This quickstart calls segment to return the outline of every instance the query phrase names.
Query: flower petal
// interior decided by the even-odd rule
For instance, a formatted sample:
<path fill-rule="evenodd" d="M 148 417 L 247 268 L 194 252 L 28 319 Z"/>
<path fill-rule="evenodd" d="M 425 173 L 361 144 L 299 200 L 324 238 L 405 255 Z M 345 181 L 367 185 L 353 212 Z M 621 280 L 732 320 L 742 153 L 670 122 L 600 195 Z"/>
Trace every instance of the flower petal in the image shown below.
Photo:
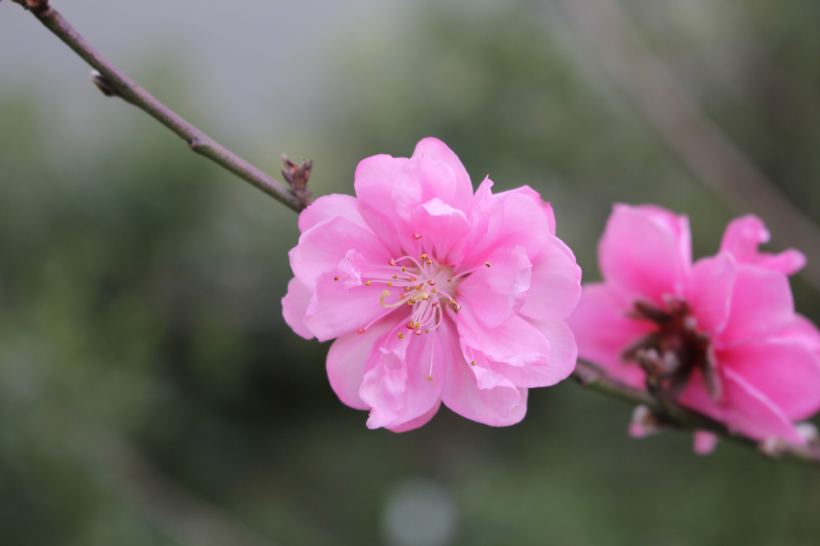
<path fill-rule="evenodd" d="M 343 282 L 334 280 L 338 276 L 336 272 L 329 272 L 320 276 L 316 284 L 316 288 L 302 323 L 307 326 L 320 341 L 326 341 L 355 331 L 391 311 L 382 307 L 380 300 L 382 289 L 375 285 L 371 286 L 361 285 L 351 289 L 346 289 Z"/>
<path fill-rule="evenodd" d="M 326 272 L 334 270 L 350 249 L 355 249 L 369 261 L 376 264 L 386 264 L 391 258 L 390 253 L 376 235 L 343 217 L 338 217 L 321 222 L 302 234 L 296 247 L 289 252 L 291 267 L 295 275 L 308 289 L 313 289 L 319 276 Z"/>
<path fill-rule="evenodd" d="M 738 431 L 752 438 L 761 441 L 774 437 L 799 444 L 804 444 L 805 440 L 798 434 L 788 416 L 759 390 L 730 368 L 724 367 L 722 371 L 724 390 L 720 403 L 716 403 L 707 392 L 700 371 L 696 370 L 679 399 L 682 404 L 725 424 L 732 430 Z"/>
<path fill-rule="evenodd" d="M 782 273 L 739 263 L 732 297 L 730 316 L 717 346 L 724 347 L 773 335 L 787 327 L 794 319 L 794 305 L 788 278 Z"/>
<path fill-rule="evenodd" d="M 634 207 L 618 204 L 609 219 L 602 239 L 599 244 L 599 263 L 602 275 L 607 282 L 617 286 L 624 295 L 631 299 L 644 299 L 657 305 L 663 305 L 663 295 L 683 296 L 686 274 L 690 266 L 684 249 L 689 240 L 688 224 L 683 218 L 674 224 L 670 218 L 672 214 L 655 207 Z"/>
<path fill-rule="evenodd" d="M 694 264 L 689 282 L 687 300 L 697 321 L 698 330 L 707 334 L 714 339 L 718 337 L 726 325 L 730 316 L 732 297 L 736 276 L 736 264 L 731 255 L 725 252 L 721 252 L 715 257 L 702 259 Z"/>
<path fill-rule="evenodd" d="M 522 195 L 528 198 L 534 203 L 541 208 L 547 220 L 548 227 L 550 234 L 555 235 L 556 231 L 556 223 L 553 208 L 549 202 L 545 202 L 537 191 L 526 185 L 508 191 L 499 193 L 494 195 L 495 201 L 502 201 L 507 195 L 516 194 Z"/>
<path fill-rule="evenodd" d="M 445 162 L 435 161 L 423 155 L 408 161 L 400 171 L 393 186 L 391 195 L 395 206 L 396 213 L 400 218 L 409 221 L 411 213 L 416 207 L 437 197 L 446 204 L 452 204 L 456 190 L 455 174 Z"/>
<path fill-rule="evenodd" d="M 549 236 L 549 228 L 547 219 L 541 208 L 528 198 L 523 195 L 512 193 L 502 200 L 495 202 L 495 207 L 490 217 L 487 227 L 487 232 L 479 239 L 471 250 L 469 256 L 453 271 L 457 275 L 474 269 L 487 261 L 488 256 L 498 249 L 519 246 L 524 247 L 530 260 L 534 260 L 543 250 Z"/>
<path fill-rule="evenodd" d="M 752 214 L 734 220 L 728 225 L 723 237 L 720 250 L 731 252 L 739 263 L 748 263 L 790 275 L 795 273 L 804 267 L 806 263 L 806 258 L 799 250 L 790 249 L 775 255 L 768 253 L 757 252 L 759 245 L 769 242 L 770 235 L 762 220 Z"/>
<path fill-rule="evenodd" d="M 550 236 L 540 255 L 533 260 L 532 276 L 525 303 L 520 312 L 522 315 L 543 321 L 562 320 L 568 317 L 577 305 L 582 293 L 581 282 L 581 271 L 576 262 L 574 254 L 561 240 L 554 236 Z"/>
<path fill-rule="evenodd" d="M 370 406 L 371 413 L 367 423 L 368 428 L 384 428 L 404 430 L 403 426 L 414 421 L 418 424 L 439 402 L 445 381 L 446 365 L 439 333 L 416 336 L 408 336 L 401 340 L 397 340 L 395 327 L 382 337 L 377 344 L 377 349 L 371 353 L 359 393 L 362 400 Z M 402 361 L 395 363 L 394 356 L 399 356 Z M 402 350 L 396 349 L 401 344 Z"/>
<path fill-rule="evenodd" d="M 644 388 L 644 374 L 638 365 L 623 362 L 621 354 L 637 341 L 656 329 L 650 322 L 638 320 L 628 317 L 626 313 L 632 309 L 617 294 L 613 288 L 604 284 L 588 284 L 583 287 L 583 292 L 577 307 L 567 320 L 576 340 L 580 357 L 602 367 L 612 376 L 630 385 L 640 388 Z"/>
<path fill-rule="evenodd" d="M 423 426 L 433 418 L 441 406 L 441 399 L 439 399 L 431 409 L 426 413 L 402 424 L 388 427 L 392 432 L 399 433 L 406 432 Z"/>
<path fill-rule="evenodd" d="M 442 394 L 442 400 L 447 407 L 466 418 L 492 426 L 507 426 L 520 422 L 526 413 L 527 389 L 517 388 L 502 377 L 485 368 L 474 371 L 478 366 L 471 366 L 463 356 L 458 340 L 458 332 L 449 318 L 445 318 L 440 328 L 442 343 L 445 350 L 447 365 L 447 381 Z"/>
<path fill-rule="evenodd" d="M 718 353 L 718 360 L 722 366 L 730 367 L 736 373 L 762 393 L 786 414 L 792 420 L 796 421 L 808 418 L 820 408 L 820 358 L 816 352 L 799 340 L 771 339 L 736 346 Z"/>
<path fill-rule="evenodd" d="M 377 322 L 362 334 L 354 333 L 339 337 L 332 345 L 328 353 L 326 365 L 330 385 L 341 401 L 348 406 L 358 409 L 369 409 L 368 405 L 362 401 L 359 395 L 359 391 L 363 381 L 365 367 L 370 354 L 374 349 L 375 343 L 398 323 L 398 318 L 389 317 Z"/>
<path fill-rule="evenodd" d="M 513 366 L 522 366 L 541 361 L 548 361 L 550 353 L 549 343 L 544 335 L 534 326 L 519 316 L 515 315 L 502 324 L 494 328 L 488 328 L 481 323 L 471 305 L 470 301 L 464 300 L 462 309 L 457 315 L 457 328 L 463 342 L 472 349 L 483 353 L 496 362 L 504 362 Z"/>
<path fill-rule="evenodd" d="M 548 361 L 538 362 L 522 367 L 516 367 L 505 363 L 489 362 L 490 368 L 506 377 L 517 387 L 528 388 L 551 386 L 567 378 L 575 368 L 578 351 L 572 332 L 564 322 L 558 321 L 548 322 L 530 321 L 542 332 L 549 342 L 550 346 L 550 355 Z"/>
<path fill-rule="evenodd" d="M 320 197 L 304 210 L 300 213 L 298 223 L 300 232 L 304 233 L 321 222 L 338 217 L 343 217 L 366 230 L 371 231 L 361 214 L 359 210 L 358 201 L 355 197 L 337 194 L 328 195 Z"/>
<path fill-rule="evenodd" d="M 519 245 L 514 248 L 505 248 L 497 250 L 487 258 L 491 267 L 480 267 L 466 278 L 457 288 L 457 299 L 470 301 L 472 310 L 486 327 L 495 328 L 519 311 L 524 304 L 530 286 L 531 266 L 525 249 Z"/>
<path fill-rule="evenodd" d="M 418 207 L 412 212 L 410 224 L 414 233 L 422 235 L 418 242 L 422 251 L 435 257 L 438 263 L 449 264 L 457 264 L 463 257 L 463 249 L 468 231 L 470 226 L 465 213 L 446 204 L 437 197 Z"/>
<path fill-rule="evenodd" d="M 714 452 L 719 439 L 718 436 L 711 432 L 703 430 L 695 430 L 693 435 L 694 437 L 693 451 L 698 455 L 708 455 Z"/>
<path fill-rule="evenodd" d="M 306 339 L 312 339 L 314 336 L 308 327 L 302 322 L 312 297 L 312 292 L 295 277 L 288 283 L 288 294 L 282 299 L 283 315 L 286 322 L 293 330 L 297 334 Z"/>
<path fill-rule="evenodd" d="M 436 138 L 429 137 L 421 140 L 416 146 L 412 157 L 417 158 L 423 155 L 435 161 L 439 161 L 444 163 L 453 171 L 455 178 L 455 188 L 451 200 L 447 203 L 455 208 L 466 212 L 469 208 L 470 203 L 473 195 L 473 188 L 468 173 L 455 153 L 445 144 Z"/>

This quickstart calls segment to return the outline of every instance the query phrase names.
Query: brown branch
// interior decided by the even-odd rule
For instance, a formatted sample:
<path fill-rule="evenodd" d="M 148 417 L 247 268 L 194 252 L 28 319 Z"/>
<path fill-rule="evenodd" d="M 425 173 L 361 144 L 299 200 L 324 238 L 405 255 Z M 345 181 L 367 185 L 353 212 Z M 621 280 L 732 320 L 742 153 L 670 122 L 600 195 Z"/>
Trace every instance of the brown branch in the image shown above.
<path fill-rule="evenodd" d="M 303 187 L 293 188 L 294 192 L 215 141 L 164 105 L 134 82 L 99 53 L 45 0 L 12 0 L 28 10 L 47 28 L 65 43 L 94 69 L 92 79 L 99 89 L 108 96 L 117 96 L 147 113 L 188 143 L 192 151 L 209 159 L 244 180 L 250 183 L 298 213 L 310 204 L 310 191 Z"/>
<path fill-rule="evenodd" d="M 592 364 L 578 360 L 572 376 L 582 387 L 620 400 L 629 404 L 645 406 L 660 423 L 669 428 L 685 431 L 704 430 L 711 432 L 726 440 L 749 447 L 756 448 L 768 457 L 777 458 L 781 457 L 797 461 L 820 465 L 820 446 L 813 444 L 802 446 L 779 441 L 759 442 L 753 439 L 731 431 L 723 424 L 708 417 L 669 401 L 660 402 L 644 390 L 631 387 L 609 377 L 603 370 Z"/>
<path fill-rule="evenodd" d="M 661 60 L 647 46 L 630 23 L 618 0 L 562 0 L 567 14 L 586 50 L 597 58 L 611 79 L 642 113 L 656 131 L 700 180 L 738 214 L 756 213 L 766 222 L 781 246 L 795 246 L 805 253 L 808 263 L 800 275 L 816 289 L 820 291 L 820 229 L 777 188 L 700 109 Z"/>

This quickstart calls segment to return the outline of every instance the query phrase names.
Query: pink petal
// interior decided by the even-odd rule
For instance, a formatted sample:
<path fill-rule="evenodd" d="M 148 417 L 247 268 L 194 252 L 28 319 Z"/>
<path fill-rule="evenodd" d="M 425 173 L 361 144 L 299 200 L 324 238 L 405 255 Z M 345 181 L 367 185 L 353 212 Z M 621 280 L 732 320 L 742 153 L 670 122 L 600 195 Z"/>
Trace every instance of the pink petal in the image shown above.
<path fill-rule="evenodd" d="M 718 337 L 726 325 L 730 315 L 732 297 L 736 276 L 736 267 L 735 262 L 731 255 L 725 252 L 721 252 L 715 257 L 702 259 L 694 264 L 689 282 L 687 300 L 697 321 L 698 330 L 707 334 L 714 339 Z"/>
<path fill-rule="evenodd" d="M 455 176 L 455 188 L 452 198 L 448 203 L 454 207 L 463 211 L 469 210 L 469 206 L 473 195 L 473 188 L 468 173 L 459 159 L 453 151 L 445 144 L 436 138 L 429 137 L 423 139 L 417 144 L 412 157 L 417 158 L 423 155 L 435 161 L 439 161 L 444 163 L 451 169 Z"/>
<path fill-rule="evenodd" d="M 469 271 L 481 265 L 487 261 L 488 256 L 498 249 L 519 246 L 524 247 L 530 260 L 534 260 L 543 250 L 550 235 L 547 219 L 540 207 L 527 197 L 519 194 L 510 194 L 504 199 L 497 202 L 488 222 L 487 231 L 478 241 L 470 251 L 469 256 L 456 269 L 453 273 L 458 274 Z"/>
<path fill-rule="evenodd" d="M 439 263 L 448 264 L 457 264 L 463 257 L 463 249 L 468 231 L 470 226 L 465 213 L 446 204 L 437 197 L 412 211 L 410 224 L 413 234 L 422 235 L 418 240 L 419 250 L 435 257 Z M 411 241 L 408 237 L 407 242 Z"/>
<path fill-rule="evenodd" d="M 378 349 L 371 353 L 359 393 L 362 400 L 371 407 L 371 413 L 367 425 L 370 429 L 382 427 L 403 430 L 404 425 L 410 426 L 414 420 L 418 423 L 438 404 L 445 382 L 446 364 L 439 333 L 408 336 L 399 341 L 396 334 L 397 330 L 393 328 L 377 343 Z M 398 366 L 390 359 L 394 355 L 403 355 L 403 361 Z M 396 345 L 403 345 L 404 350 L 397 350 Z"/>
<path fill-rule="evenodd" d="M 711 432 L 703 430 L 696 430 L 694 433 L 694 447 L 693 445 L 694 452 L 698 455 L 708 455 L 714 452 L 715 449 L 719 440 L 718 436 Z"/>
<path fill-rule="evenodd" d="M 359 390 L 363 382 L 364 370 L 370 354 L 374 349 L 374 344 L 398 323 L 398 317 L 392 320 L 388 318 L 378 322 L 369 328 L 364 334 L 353 333 L 338 338 L 332 345 L 328 354 L 326 367 L 331 387 L 344 404 L 357 409 L 366 409 L 370 407 L 362 401 L 359 395 Z"/>
<path fill-rule="evenodd" d="M 388 181 L 392 182 L 397 177 L 399 172 L 409 159 L 405 158 L 395 158 L 389 155 L 383 154 L 367 157 L 359 163 L 356 170 L 354 178 L 357 184 L 360 180 L 373 179 Z M 368 196 L 359 193 L 359 188 L 357 187 L 357 196 L 361 199 L 368 201 Z"/>
<path fill-rule="evenodd" d="M 755 387 L 730 368 L 722 367 L 724 392 L 719 404 L 713 401 L 706 389 L 699 371 L 695 371 L 689 383 L 679 399 L 682 404 L 726 424 L 729 428 L 760 441 L 773 437 L 800 444 L 806 443 L 804 439 L 798 434 L 790 420 L 777 406 Z"/>
<path fill-rule="evenodd" d="M 392 426 L 388 428 L 393 432 L 398 433 L 406 432 L 423 426 L 433 418 L 441 406 L 441 400 L 439 399 L 431 409 L 426 413 L 422 415 L 395 427 Z"/>
<path fill-rule="evenodd" d="M 286 322 L 293 330 L 297 334 L 306 339 L 311 339 L 315 336 L 302 321 L 305 315 L 313 293 L 298 280 L 295 276 L 288 284 L 288 294 L 282 299 L 283 315 Z"/>
<path fill-rule="evenodd" d="M 718 359 L 721 365 L 727 367 L 763 394 L 792 420 L 802 420 L 811 416 L 820 408 L 820 356 L 808 346 L 795 339 L 791 340 L 778 338 L 739 345 L 718 353 Z"/>
<path fill-rule="evenodd" d="M 570 315 L 577 305 L 582 293 L 581 282 L 581 270 L 577 265 L 575 257 L 570 249 L 558 238 L 550 236 L 540 255 L 533 260 L 532 276 L 525 303 L 520 312 L 522 315 L 536 319 L 548 321 L 565 319 Z"/>
<path fill-rule="evenodd" d="M 511 194 L 517 194 L 525 196 L 542 209 L 547 221 L 548 227 L 550 234 L 555 235 L 556 231 L 556 223 L 553 209 L 550 203 L 543 200 L 538 192 L 526 185 L 514 189 L 494 195 L 496 202 L 499 202 Z"/>
<path fill-rule="evenodd" d="M 644 387 L 644 374 L 637 365 L 624 362 L 621 357 L 622 353 L 637 341 L 656 329 L 650 322 L 629 318 L 626 314 L 631 308 L 617 294 L 613 288 L 604 284 L 588 284 L 583 287 L 583 292 L 577 307 L 567 320 L 576 340 L 580 357 L 604 368 L 610 375 L 630 385 L 640 388 Z"/>
<path fill-rule="evenodd" d="M 451 168 L 445 162 L 435 161 L 423 155 L 407 162 L 400 171 L 392 188 L 392 199 L 395 205 L 395 209 L 400 218 L 409 221 L 411 212 L 418 206 L 437 197 L 444 203 L 449 204 L 453 202 L 456 191 L 456 183 L 455 176 Z"/>
<path fill-rule="evenodd" d="M 359 210 L 358 201 L 355 197 L 337 194 L 332 194 L 319 198 L 307 208 L 301 212 L 298 223 L 300 232 L 304 233 L 321 222 L 338 217 L 344 217 L 363 229 L 370 231 L 368 224 L 366 223 Z"/>
<path fill-rule="evenodd" d="M 480 267 L 466 278 L 458 287 L 458 300 L 469 300 L 471 309 L 486 327 L 495 328 L 520 310 L 527 296 L 527 291 L 530 287 L 531 265 L 524 248 L 518 247 L 499 249 L 489 256 L 488 262 L 492 267 Z"/>
<path fill-rule="evenodd" d="M 469 364 L 464 358 L 457 338 L 458 334 L 450 319 L 446 318 L 440 327 L 443 346 L 446 354 L 447 370 L 447 380 L 442 396 L 442 401 L 453 411 L 466 418 L 492 426 L 508 426 L 521 421 L 526 413 L 527 390 L 516 388 L 497 374 L 485 369 L 477 372 L 472 369 L 477 367 Z M 480 376 L 483 388 L 479 387 Z"/>
<path fill-rule="evenodd" d="M 731 303 L 730 317 L 720 338 L 718 346 L 723 347 L 758 339 L 775 334 L 787 327 L 794 319 L 794 305 L 788 279 L 785 274 L 739 263 Z"/>
<path fill-rule="evenodd" d="M 464 250 L 465 255 L 468 255 L 479 241 L 484 237 L 488 230 L 490 219 L 495 209 L 495 203 L 492 192 L 493 183 L 487 176 L 481 184 L 473 197 L 469 213 L 470 229 L 466 238 Z"/>
<path fill-rule="evenodd" d="M 328 272 L 319 277 L 313 297 L 309 305 L 303 322 L 316 336 L 319 341 L 325 341 L 354 332 L 391 311 L 383 308 L 380 302 L 383 287 L 362 285 L 348 290 L 340 280 L 335 282 L 334 277 L 339 275 L 335 272 Z M 396 310 L 396 315 L 402 312 Z"/>
<path fill-rule="evenodd" d="M 567 325 L 561 321 L 547 322 L 532 321 L 550 343 L 550 355 L 548 361 L 537 362 L 523 367 L 516 367 L 505 363 L 489 362 L 489 367 L 509 379 L 516 387 L 529 388 L 551 386 L 567 378 L 574 370 L 577 358 L 577 347 L 572 333 Z"/>
<path fill-rule="evenodd" d="M 343 217 L 339 217 L 319 223 L 301 235 L 298 245 L 289 252 L 291 267 L 295 275 L 308 289 L 313 289 L 317 279 L 322 273 L 335 270 L 349 249 L 354 249 L 361 253 L 369 262 L 376 264 L 386 264 L 393 257 L 376 235 Z"/>
<path fill-rule="evenodd" d="M 469 348 L 483 353 L 496 362 L 504 362 L 513 366 L 522 366 L 541 361 L 548 361 L 550 353 L 550 346 L 546 338 L 536 327 L 517 315 L 513 316 L 502 324 L 494 328 L 488 328 L 481 323 L 469 301 L 465 300 L 462 304 L 464 308 L 458 313 L 457 320 L 458 332 L 462 340 Z"/>
<path fill-rule="evenodd" d="M 820 353 L 820 332 L 816 326 L 804 316 L 795 313 L 794 320 L 783 330 L 774 337 L 779 340 L 786 340 L 799 342 L 817 353 Z"/>
<path fill-rule="evenodd" d="M 736 219 L 729 223 L 723 237 L 720 250 L 731 252 L 739 263 L 748 263 L 790 275 L 805 267 L 806 259 L 802 253 L 794 249 L 790 249 L 776 255 L 758 252 L 758 245 L 768 243 L 771 237 L 762 220 L 752 214 Z"/>
<path fill-rule="evenodd" d="M 689 240 L 688 224 L 684 226 L 682 220 L 673 226 L 668 216 L 660 213 L 661 209 L 632 207 L 625 205 L 615 205 L 599 245 L 599 263 L 604 280 L 616 286 L 630 299 L 644 299 L 661 306 L 665 294 L 682 297 L 687 273 L 690 266 L 683 248 Z"/>

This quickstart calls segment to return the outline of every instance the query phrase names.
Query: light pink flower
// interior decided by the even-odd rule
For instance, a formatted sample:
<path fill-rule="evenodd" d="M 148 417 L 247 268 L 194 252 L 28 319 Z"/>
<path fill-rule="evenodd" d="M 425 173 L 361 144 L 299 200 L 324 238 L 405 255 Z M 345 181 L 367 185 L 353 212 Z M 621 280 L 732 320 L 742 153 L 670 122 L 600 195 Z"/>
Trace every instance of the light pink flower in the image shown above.
<path fill-rule="evenodd" d="M 580 356 L 603 367 L 611 375 L 633 386 L 650 388 L 663 396 L 676 397 L 681 404 L 727 424 L 729 428 L 761 441 L 774 436 L 796 444 L 805 442 L 792 423 L 807 418 L 820 408 L 820 333 L 812 323 L 795 313 L 788 277 L 806 264 L 804 256 L 794 249 L 775 255 L 758 253 L 758 245 L 770 237 L 762 221 L 751 215 L 730 222 L 717 255 L 692 262 L 688 219 L 655 206 L 615 206 L 599 246 L 599 262 L 604 282 L 585 285 L 579 305 L 568 321 L 578 342 Z M 696 449 L 703 454 L 715 445 L 708 435 L 698 435 Z"/>
<path fill-rule="evenodd" d="M 491 180 L 485 179 L 474 195 L 470 178 L 456 155 L 441 141 L 429 137 L 419 142 L 411 159 L 379 155 L 361 161 L 355 175 L 356 197 L 332 195 L 320 198 L 299 216 L 300 240 L 289 256 L 294 275 L 283 303 L 284 320 L 303 338 L 336 339 L 328 354 L 327 368 L 331 386 L 344 404 L 370 411 L 367 427 L 404 431 L 424 425 L 437 411 L 442 401 L 457 414 L 489 425 L 502 426 L 519 422 L 526 412 L 527 388 L 552 385 L 567 377 L 574 368 L 577 352 L 574 338 L 563 320 L 572 312 L 580 296 L 580 270 L 570 249 L 556 237 L 553 208 L 528 187 L 493 195 Z"/>

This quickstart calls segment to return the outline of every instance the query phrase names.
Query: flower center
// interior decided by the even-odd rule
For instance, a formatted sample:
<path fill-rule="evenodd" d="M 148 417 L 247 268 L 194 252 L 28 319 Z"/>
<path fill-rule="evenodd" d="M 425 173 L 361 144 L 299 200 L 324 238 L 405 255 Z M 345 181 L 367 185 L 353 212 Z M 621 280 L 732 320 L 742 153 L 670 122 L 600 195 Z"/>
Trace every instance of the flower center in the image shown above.
<path fill-rule="evenodd" d="M 654 394 L 662 394 L 676 398 L 683 390 L 696 369 L 700 370 L 706 387 L 711 397 L 716 401 L 720 399 L 722 387 L 712 346 L 709 337 L 697 330 L 697 322 L 687 302 L 669 297 L 665 310 L 644 302 L 636 302 L 629 316 L 635 320 L 648 321 L 657 326 L 655 330 L 631 346 L 622 353 L 622 359 L 627 362 L 634 362 L 641 366 L 646 374 L 647 389 Z"/>
<path fill-rule="evenodd" d="M 440 326 L 445 306 L 449 306 L 456 313 L 462 308 L 453 297 L 458 279 L 454 279 L 451 267 L 440 264 L 432 257 L 426 254 L 421 254 L 418 259 L 411 256 L 405 256 L 390 260 L 387 266 L 376 266 L 364 283 L 368 286 L 375 284 L 384 284 L 387 288 L 382 292 L 381 303 L 384 308 L 394 310 L 407 306 L 411 308 L 410 316 L 405 326 L 412 334 L 419 335 L 432 332 Z M 366 326 L 359 329 L 357 333 L 362 334 L 383 315 Z M 398 339 L 404 339 L 405 335 L 403 327 L 397 332 Z"/>

